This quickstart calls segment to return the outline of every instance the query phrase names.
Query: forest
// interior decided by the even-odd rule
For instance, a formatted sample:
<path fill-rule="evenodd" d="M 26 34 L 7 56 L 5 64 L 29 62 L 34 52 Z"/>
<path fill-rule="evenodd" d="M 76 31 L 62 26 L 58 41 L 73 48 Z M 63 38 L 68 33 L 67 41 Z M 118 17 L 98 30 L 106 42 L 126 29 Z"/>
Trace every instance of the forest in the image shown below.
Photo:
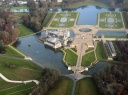
<path fill-rule="evenodd" d="M 98 72 L 94 75 L 94 79 L 96 83 L 99 88 L 101 95 L 127 95 L 128 93 L 128 72 L 127 65 L 121 64 L 123 65 L 111 65 L 106 67 L 100 71 Z"/>
<path fill-rule="evenodd" d="M 117 55 L 117 60 L 120 61 L 127 63 L 128 63 L 128 41 L 117 41 L 115 42 L 117 47 L 118 47 L 118 51 L 119 51 Z"/>
<path fill-rule="evenodd" d="M 14 41 L 15 39 L 16 41 L 17 36 L 18 38 L 19 33 L 18 29 L 15 27 L 16 23 L 11 17 L 11 12 L 7 11 L 1 9 L 0 12 L 0 40 L 1 40 L 6 44 L 8 44 Z"/>
<path fill-rule="evenodd" d="M 35 88 L 32 92 L 31 95 L 45 95 L 50 88 L 54 87 L 55 82 L 59 80 L 61 77 L 61 75 L 59 71 L 51 69 L 45 68 L 44 70 L 43 68 L 42 77 L 40 80 L 39 86 L 38 84 L 36 88 L 35 86 Z"/>

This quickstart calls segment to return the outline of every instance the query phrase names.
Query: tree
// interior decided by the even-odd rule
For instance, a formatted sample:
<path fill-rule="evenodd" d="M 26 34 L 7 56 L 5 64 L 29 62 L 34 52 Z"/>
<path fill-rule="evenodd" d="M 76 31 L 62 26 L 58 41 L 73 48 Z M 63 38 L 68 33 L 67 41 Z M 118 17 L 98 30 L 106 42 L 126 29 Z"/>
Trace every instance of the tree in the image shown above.
<path fill-rule="evenodd" d="M 54 70 L 46 68 L 44 69 L 43 70 L 42 75 L 42 79 L 40 81 L 39 85 L 32 91 L 31 95 L 45 95 L 49 88 L 53 87 L 54 83 L 58 80 L 59 80 L 60 76 L 60 72 L 56 71 L 58 70 Z"/>
<path fill-rule="evenodd" d="M 5 46 L 2 40 L 0 40 L 0 53 L 4 53 L 6 50 L 5 51 Z"/>

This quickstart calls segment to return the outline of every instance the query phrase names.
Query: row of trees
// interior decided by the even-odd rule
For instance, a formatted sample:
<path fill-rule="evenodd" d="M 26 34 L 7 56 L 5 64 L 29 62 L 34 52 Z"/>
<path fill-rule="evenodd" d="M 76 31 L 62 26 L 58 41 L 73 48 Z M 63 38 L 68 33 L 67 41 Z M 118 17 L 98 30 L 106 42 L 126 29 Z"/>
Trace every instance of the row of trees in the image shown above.
<path fill-rule="evenodd" d="M 5 51 L 5 46 L 2 40 L 0 40 L 0 53 L 4 53 L 6 50 Z"/>
<path fill-rule="evenodd" d="M 128 94 L 128 69 L 127 71 L 126 65 L 120 65 L 122 66 L 116 65 L 113 65 L 109 66 L 105 68 L 96 74 L 95 75 L 94 77 L 95 81 L 99 88 L 101 93 L 101 95 L 124 95 Z"/>
<path fill-rule="evenodd" d="M 61 5 L 63 9 L 64 8 L 65 8 L 73 4 L 74 4 L 85 1 L 86 0 L 64 0 Z"/>
<path fill-rule="evenodd" d="M 55 82 L 59 80 L 61 75 L 60 76 L 60 72 L 59 71 L 46 68 L 44 70 L 43 68 L 42 77 L 38 86 L 32 91 L 31 95 L 45 95 L 49 89 L 53 87 Z"/>
<path fill-rule="evenodd" d="M 128 16 L 127 12 L 123 11 L 125 12 L 122 12 L 123 17 L 124 19 L 125 27 L 128 28 Z"/>
<path fill-rule="evenodd" d="M 116 46 L 118 46 L 119 52 L 117 55 L 117 60 L 119 61 L 126 62 L 127 64 L 128 60 L 128 41 L 116 41 Z"/>
<path fill-rule="evenodd" d="M 23 24 L 27 27 L 37 32 L 38 30 L 39 32 L 42 28 L 42 23 L 46 15 L 48 8 L 48 6 L 47 2 L 43 1 L 44 2 L 34 2 L 33 0 L 29 0 L 27 4 L 27 6 L 28 6 L 30 11 L 29 15 L 26 15 L 22 17 L 23 20 Z"/>
<path fill-rule="evenodd" d="M 128 1 L 126 0 L 96 0 L 94 1 L 106 4 L 111 7 L 118 7 L 127 8 L 128 7 L 127 4 L 128 6 Z M 87 1 L 85 0 L 64 0 L 62 3 L 62 8 L 65 8 L 71 5 L 72 4 L 74 4 L 80 2 Z M 93 1 L 94 0 L 92 0 L 92 1 Z"/>
<path fill-rule="evenodd" d="M 111 7 L 118 7 L 127 8 L 128 7 L 127 4 L 128 6 L 128 1 L 126 0 L 94 0 L 97 2 L 101 2 L 106 4 L 110 6 Z"/>

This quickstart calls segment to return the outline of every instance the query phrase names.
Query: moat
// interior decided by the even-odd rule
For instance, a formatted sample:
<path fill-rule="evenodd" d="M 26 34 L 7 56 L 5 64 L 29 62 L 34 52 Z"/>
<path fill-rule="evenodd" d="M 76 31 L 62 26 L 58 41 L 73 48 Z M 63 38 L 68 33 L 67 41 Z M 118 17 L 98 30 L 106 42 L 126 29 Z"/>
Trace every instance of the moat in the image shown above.
<path fill-rule="evenodd" d="M 69 72 L 65 66 L 62 61 L 63 53 L 60 51 L 55 51 L 48 47 L 47 47 L 43 44 L 37 41 L 38 38 L 45 35 L 43 31 L 42 32 L 42 33 L 32 36 L 25 37 L 23 38 L 19 38 L 20 43 L 17 46 L 16 44 L 16 48 L 28 56 L 29 56 L 33 59 L 40 63 L 46 67 L 54 68 L 60 70 L 62 74 L 72 73 L 70 72 Z M 79 25 L 86 25 L 84 24 L 91 25 L 96 25 L 97 23 L 97 13 L 100 12 L 114 11 L 118 11 L 122 10 L 118 8 L 114 9 L 110 9 L 104 8 L 93 6 L 84 6 L 86 7 L 81 7 L 76 9 L 70 10 L 59 10 L 62 11 L 73 11 L 78 12 L 80 13 L 77 23 Z M 91 70 L 90 68 L 88 74 L 93 74 L 94 70 L 95 72 L 97 71 L 103 67 L 107 65 L 109 65 L 109 63 L 103 62 L 98 62 Z M 31 46 L 28 46 L 28 44 L 31 44 Z M 70 34 L 73 35 L 73 34 L 74 33 Z"/>

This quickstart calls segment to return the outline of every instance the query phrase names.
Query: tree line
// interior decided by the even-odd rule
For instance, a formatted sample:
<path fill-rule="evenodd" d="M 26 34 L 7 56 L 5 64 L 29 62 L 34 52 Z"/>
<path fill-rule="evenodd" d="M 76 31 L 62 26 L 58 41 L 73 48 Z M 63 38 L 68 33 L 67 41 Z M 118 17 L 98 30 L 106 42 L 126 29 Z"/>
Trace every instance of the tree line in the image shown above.
<path fill-rule="evenodd" d="M 55 82 L 59 80 L 61 76 L 60 72 L 56 70 L 45 68 L 44 70 L 43 68 L 42 77 L 40 80 L 40 82 L 37 86 L 32 92 L 31 95 L 45 95 L 50 88 L 54 87 Z"/>
<path fill-rule="evenodd" d="M 115 43 L 118 48 L 119 52 L 117 53 L 116 60 L 121 61 L 127 63 L 128 63 L 128 41 L 116 41 Z"/>
<path fill-rule="evenodd" d="M 94 79 L 96 83 L 99 88 L 101 95 L 127 95 L 128 93 L 128 71 L 127 67 L 128 67 L 127 65 L 111 65 L 109 66 L 108 66 L 94 75 Z"/>
<path fill-rule="evenodd" d="M 32 1 L 34 0 L 29 0 L 27 4 L 27 8 L 28 7 L 30 12 L 29 15 L 26 15 L 22 17 L 23 21 L 23 24 L 27 27 L 37 32 L 38 30 L 39 32 L 42 28 L 42 24 L 44 20 L 47 13 L 48 8 L 50 7 L 54 7 L 55 6 L 55 2 L 58 2 L 55 0 L 51 0 L 51 2 L 44 1 L 40 1 L 40 0 L 37 2 Z"/>
<path fill-rule="evenodd" d="M 11 12 L 7 10 L 6 11 L 1 9 L 0 12 L 0 40 L 1 40 L 6 44 L 8 44 L 12 42 L 18 37 L 19 33 L 18 29 L 15 27 L 15 20 L 14 22 L 11 18 Z"/>

